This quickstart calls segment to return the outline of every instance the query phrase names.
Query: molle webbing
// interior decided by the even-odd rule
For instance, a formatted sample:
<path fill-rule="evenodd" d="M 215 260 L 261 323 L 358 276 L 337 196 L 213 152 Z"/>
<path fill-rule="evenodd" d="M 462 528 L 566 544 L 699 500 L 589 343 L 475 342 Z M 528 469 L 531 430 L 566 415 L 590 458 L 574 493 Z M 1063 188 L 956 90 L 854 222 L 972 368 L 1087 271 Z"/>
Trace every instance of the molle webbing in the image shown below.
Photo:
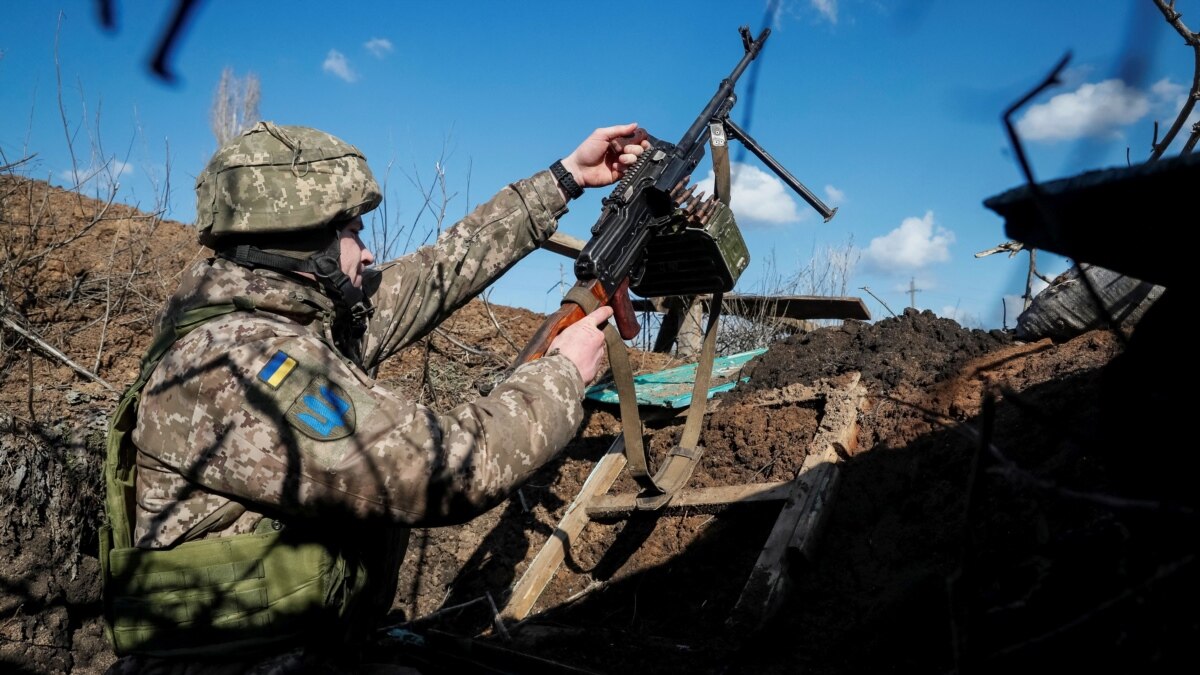
<path fill-rule="evenodd" d="M 103 574 L 106 633 L 117 655 L 136 654 L 164 657 L 241 657 L 291 645 L 315 631 L 326 630 L 325 639 L 338 640 L 339 636 L 328 631 L 333 621 L 348 616 L 368 581 L 364 561 L 349 562 L 340 552 L 300 528 L 284 527 L 278 521 L 263 519 L 255 533 L 201 539 L 210 530 L 221 529 L 245 510 L 239 503 L 221 508 L 186 533 L 182 543 L 169 549 L 144 549 L 133 546 L 132 531 L 136 502 L 136 448 L 131 441 L 142 391 L 158 363 L 176 341 L 204 322 L 238 310 L 253 311 L 253 304 L 239 297 L 233 303 L 196 308 L 184 313 L 174 326 L 157 335 L 143 360 L 137 381 L 126 390 L 109 427 L 105 468 L 107 519 L 100 532 L 100 556 Z"/>

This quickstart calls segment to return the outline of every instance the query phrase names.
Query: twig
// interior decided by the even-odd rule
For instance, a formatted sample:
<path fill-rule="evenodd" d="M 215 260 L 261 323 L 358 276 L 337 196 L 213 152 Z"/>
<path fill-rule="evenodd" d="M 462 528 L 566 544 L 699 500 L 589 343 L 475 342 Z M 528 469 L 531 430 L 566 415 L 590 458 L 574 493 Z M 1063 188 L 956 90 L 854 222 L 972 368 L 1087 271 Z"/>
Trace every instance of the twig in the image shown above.
<path fill-rule="evenodd" d="M 29 265 L 35 263 L 51 253 L 72 243 L 86 234 L 97 224 L 103 220 L 105 215 L 115 199 L 116 191 L 110 193 L 109 198 L 100 212 L 88 223 L 62 241 L 51 243 L 44 249 L 38 253 L 22 261 L 22 265 Z"/>
<path fill-rule="evenodd" d="M 72 177 L 78 177 L 78 162 L 76 158 L 72 136 L 62 97 L 63 86 L 61 76 L 61 66 L 59 60 L 59 40 L 61 36 L 62 24 L 66 13 L 60 10 L 58 16 L 55 34 L 54 57 L 58 108 L 69 154 L 71 159 Z M 81 197 L 78 202 L 82 205 Z"/>
<path fill-rule="evenodd" d="M 496 328 L 499 336 L 503 338 L 518 354 L 522 350 L 515 344 L 509 336 L 506 331 L 504 331 L 492 310 L 491 306 L 486 294 L 480 298 L 489 317 Z"/>
<path fill-rule="evenodd" d="M 117 237 L 113 237 L 113 241 L 111 247 L 108 267 L 110 274 L 106 275 L 105 287 L 105 311 L 101 328 L 96 355 L 93 366 L 93 371 L 98 371 L 100 367 L 102 356 L 107 335 L 107 330 L 110 320 L 112 307 L 111 288 L 111 282 L 113 265 L 117 243 Z"/>
<path fill-rule="evenodd" d="M 474 355 L 499 361 L 502 361 L 499 356 L 489 351 L 471 347 L 451 336 L 440 328 L 436 328 L 433 332 L 458 347 Z"/>
<path fill-rule="evenodd" d="M 486 597 L 493 613 L 493 623 L 505 640 L 511 642 L 512 638 L 504 624 L 496 604 L 495 603 L 490 592 L 486 592 Z"/>
<path fill-rule="evenodd" d="M 1000 253 L 1008 253 L 1010 258 L 1014 256 L 1026 247 L 1022 242 L 1009 241 L 987 250 L 981 251 L 974 254 L 974 258 L 981 258 Z"/>
<path fill-rule="evenodd" d="M 7 326 L 36 345 L 47 355 L 59 360 L 83 376 L 102 385 L 110 391 L 116 393 L 117 389 L 97 375 L 83 368 L 31 331 L 26 329 L 8 317 L 0 317 Z"/>
<path fill-rule="evenodd" d="M 471 600 L 458 604 L 441 608 L 430 613 L 407 621 L 379 628 L 379 632 L 386 632 L 392 629 L 415 625 L 428 622 L 436 618 L 455 611 L 461 610 L 484 601 L 488 598 L 481 596 Z"/>
<path fill-rule="evenodd" d="M 33 393 L 34 389 L 34 371 L 32 351 L 29 347 L 26 347 L 28 384 L 27 391 L 27 406 L 31 422 L 36 420 Z"/>
<path fill-rule="evenodd" d="M 565 599 L 560 606 L 569 605 L 596 591 L 607 587 L 612 581 L 612 579 L 602 581 L 591 581 L 587 587 Z"/>
<path fill-rule="evenodd" d="M 1036 277 L 1036 257 L 1037 249 L 1030 248 L 1029 251 L 1029 263 L 1025 288 L 1025 292 L 1023 302 L 1023 310 L 1027 310 L 1031 304 L 1033 299 L 1033 281 Z"/>
<path fill-rule="evenodd" d="M 897 317 L 896 313 L 880 298 L 873 293 L 867 286 L 864 286 L 860 289 L 866 292 L 886 309 L 892 317 Z"/>
<path fill-rule="evenodd" d="M 37 152 L 8 164 L 0 165 L 0 172 L 4 171 L 8 171 L 21 165 L 31 160 L 37 156 Z"/>
<path fill-rule="evenodd" d="M 1041 191 L 1037 184 L 1020 138 L 1012 121 L 1013 114 L 1042 92 L 1054 85 L 1061 84 L 1059 76 L 1071 58 L 1071 53 L 1067 52 L 1054 67 L 1042 82 L 1005 110 L 1002 118 L 1013 149 L 1023 174 L 1035 199 L 1035 203 L 1044 211 Z"/>
<path fill-rule="evenodd" d="M 1200 38 L 1181 21 L 1182 14 L 1174 9 L 1174 1 L 1153 0 L 1166 19 L 1184 39 L 1186 45 L 1193 49 L 1194 63 L 1193 82 L 1188 96 L 1175 120 L 1161 140 L 1152 144 L 1152 153 L 1147 161 L 1155 161 L 1162 156 L 1191 114 L 1200 93 Z M 1198 134 L 1197 127 L 1193 127 L 1191 136 L 1185 145 L 1184 154 L 1188 153 L 1195 144 Z"/>

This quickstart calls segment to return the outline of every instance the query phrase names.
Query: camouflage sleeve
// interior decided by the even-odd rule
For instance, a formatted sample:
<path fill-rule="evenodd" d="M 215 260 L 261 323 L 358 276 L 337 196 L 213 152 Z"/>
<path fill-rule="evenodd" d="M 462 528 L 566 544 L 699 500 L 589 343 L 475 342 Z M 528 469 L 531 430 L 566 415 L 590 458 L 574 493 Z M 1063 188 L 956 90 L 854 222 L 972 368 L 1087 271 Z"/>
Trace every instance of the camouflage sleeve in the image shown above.
<path fill-rule="evenodd" d="M 342 514 L 361 518 L 380 517 L 409 525 L 432 525 L 462 522 L 494 506 L 571 441 L 581 421 L 583 384 L 574 365 L 562 355 L 549 356 L 523 365 L 489 395 L 442 415 L 377 386 L 314 337 L 253 334 L 255 327 L 222 321 L 191 334 L 168 354 L 148 384 L 135 439 L 142 452 L 207 490 L 252 502 L 266 509 L 311 516 Z"/>
<path fill-rule="evenodd" d="M 442 233 L 435 244 L 381 266 L 382 280 L 380 288 L 371 298 L 376 310 L 364 339 L 363 362 L 368 372 L 381 361 L 425 334 L 543 242 L 556 230 L 558 218 L 566 211 L 565 202 L 550 171 L 544 171 L 508 186 L 461 221 Z"/>

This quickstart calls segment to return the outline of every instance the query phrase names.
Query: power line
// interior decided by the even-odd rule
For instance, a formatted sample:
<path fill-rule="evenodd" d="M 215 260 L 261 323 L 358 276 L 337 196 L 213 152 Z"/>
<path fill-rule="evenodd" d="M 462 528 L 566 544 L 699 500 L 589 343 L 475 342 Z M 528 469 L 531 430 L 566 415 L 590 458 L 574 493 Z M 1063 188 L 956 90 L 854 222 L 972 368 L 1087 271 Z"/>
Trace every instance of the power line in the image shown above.
<path fill-rule="evenodd" d="M 920 289 L 915 286 L 915 276 L 910 279 L 910 284 L 909 288 L 907 292 L 910 297 L 910 302 L 909 306 L 915 309 L 916 307 L 915 296 L 917 292 L 923 292 L 925 289 Z"/>

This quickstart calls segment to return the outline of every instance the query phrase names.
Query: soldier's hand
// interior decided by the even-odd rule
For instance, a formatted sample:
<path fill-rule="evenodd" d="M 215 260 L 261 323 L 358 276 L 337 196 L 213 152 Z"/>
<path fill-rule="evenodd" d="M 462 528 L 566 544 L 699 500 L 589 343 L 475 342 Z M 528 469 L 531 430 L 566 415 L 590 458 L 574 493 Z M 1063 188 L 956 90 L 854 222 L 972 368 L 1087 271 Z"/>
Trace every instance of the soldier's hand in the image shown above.
<path fill-rule="evenodd" d="M 551 341 L 548 353 L 556 350 L 570 360 L 576 367 L 585 385 L 589 384 L 596 376 L 604 351 L 604 336 L 601 328 L 613 314 L 612 307 L 605 305 L 565 329 Z"/>
<path fill-rule="evenodd" d="M 563 166 L 571 172 L 577 184 L 584 188 L 610 185 L 621 178 L 628 167 L 636 162 L 640 154 L 650 147 L 647 133 L 638 127 L 637 123 L 597 128 L 568 156 L 562 160 Z"/>

